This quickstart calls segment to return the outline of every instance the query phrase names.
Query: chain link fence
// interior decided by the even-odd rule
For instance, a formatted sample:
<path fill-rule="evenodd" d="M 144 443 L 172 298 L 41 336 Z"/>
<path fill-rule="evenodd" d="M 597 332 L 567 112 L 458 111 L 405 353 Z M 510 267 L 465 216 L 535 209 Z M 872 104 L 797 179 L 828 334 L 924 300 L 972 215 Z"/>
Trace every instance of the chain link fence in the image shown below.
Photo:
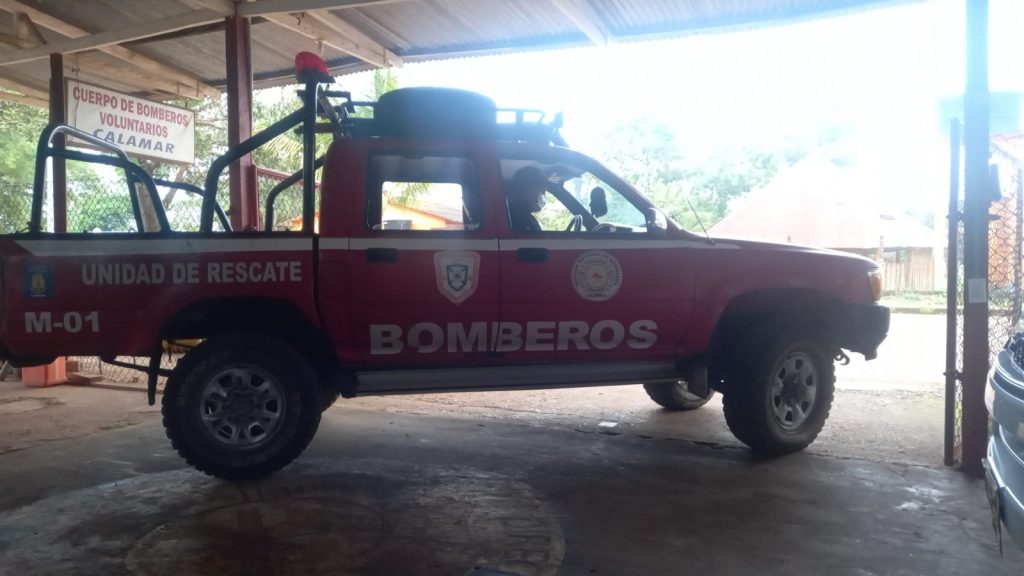
<path fill-rule="evenodd" d="M 1002 195 L 989 206 L 988 237 L 988 364 L 992 364 L 999 351 L 1005 346 L 1021 319 L 1024 306 L 1024 175 L 1020 159 L 1002 149 L 998 143 L 993 142 L 996 164 L 1001 167 L 999 185 Z M 956 233 L 956 261 L 951 269 L 956 281 L 955 307 L 946 312 L 956 317 L 955 350 L 957 374 L 962 374 L 964 367 L 964 321 L 963 312 L 965 303 L 964 238 L 964 224 L 961 218 L 957 218 Z M 962 464 L 963 415 L 963 397 L 962 380 L 958 377 L 954 381 L 953 402 L 952 421 L 952 464 Z M 962 186 L 958 184 L 959 202 L 958 213 L 963 215 L 964 209 Z M 954 155 L 954 161 L 959 161 L 958 156 Z"/>
<path fill-rule="evenodd" d="M 89 233 L 138 232 L 140 227 L 135 211 L 137 206 L 144 230 L 151 231 L 160 229 L 148 190 L 142 183 L 130 185 L 123 171 L 107 166 L 82 162 L 68 162 L 67 195 L 67 232 Z M 201 187 L 193 184 L 166 181 L 158 184 L 156 191 L 172 231 L 195 232 L 199 231 L 203 198 Z M 221 180 L 217 195 L 220 206 L 226 208 L 230 199 L 226 174 Z M 52 221 L 52 204 L 48 203 L 45 212 L 48 221 Z M 214 230 L 224 230 L 219 221 L 214 218 Z M 46 198 L 52 202 L 52 187 L 48 186 Z"/>
<path fill-rule="evenodd" d="M 68 362 L 77 364 L 77 373 L 90 377 L 99 377 L 100 381 L 110 383 L 145 386 L 147 382 L 147 376 L 145 372 L 123 366 L 103 362 L 100 358 L 92 356 L 75 356 L 67 358 Z M 168 370 L 173 369 L 184 354 L 182 350 L 173 348 L 168 352 L 164 353 L 161 359 L 161 368 Z M 144 356 L 120 356 L 115 358 L 116 361 L 141 366 L 148 366 L 149 358 Z M 162 388 L 167 378 L 161 375 L 158 379 L 158 387 Z"/>
<path fill-rule="evenodd" d="M 128 181 L 123 171 L 102 165 L 83 162 L 68 162 L 67 193 L 67 232 L 84 233 L 137 232 L 138 227 Z M 47 198 L 52 199 L 52 190 L 48 190 Z"/>
<path fill-rule="evenodd" d="M 299 231 L 302 227 L 303 191 L 302 181 L 299 180 L 276 192 L 273 190 L 293 175 L 274 170 L 257 167 L 256 171 L 259 200 L 261 223 L 264 227 L 267 217 L 272 218 L 271 231 Z M 317 173 L 314 214 L 317 221 L 313 225 L 317 231 L 320 206 L 320 170 Z"/>
<path fill-rule="evenodd" d="M 1021 175 L 1019 166 L 1000 182 L 1004 197 L 991 205 L 988 236 L 989 252 L 989 358 L 990 364 L 1012 335 L 1014 328 L 1020 320 L 1022 304 L 1022 265 L 1024 261 L 1022 254 L 1022 220 L 1024 216 L 1024 200 L 1021 193 Z"/>

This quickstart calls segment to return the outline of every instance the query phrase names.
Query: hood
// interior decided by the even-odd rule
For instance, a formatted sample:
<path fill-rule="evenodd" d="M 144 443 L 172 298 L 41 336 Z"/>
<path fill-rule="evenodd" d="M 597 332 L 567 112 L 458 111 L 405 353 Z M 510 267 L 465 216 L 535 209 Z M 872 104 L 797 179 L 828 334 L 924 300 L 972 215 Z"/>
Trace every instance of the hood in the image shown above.
<path fill-rule="evenodd" d="M 786 244 L 739 239 L 722 236 L 714 236 L 713 239 L 716 243 L 726 245 L 734 245 L 744 250 L 769 252 L 774 253 L 784 253 L 803 254 L 842 259 L 852 263 L 859 263 L 866 269 L 878 268 L 877 263 L 866 257 L 851 253 L 837 250 L 790 244 Z"/>

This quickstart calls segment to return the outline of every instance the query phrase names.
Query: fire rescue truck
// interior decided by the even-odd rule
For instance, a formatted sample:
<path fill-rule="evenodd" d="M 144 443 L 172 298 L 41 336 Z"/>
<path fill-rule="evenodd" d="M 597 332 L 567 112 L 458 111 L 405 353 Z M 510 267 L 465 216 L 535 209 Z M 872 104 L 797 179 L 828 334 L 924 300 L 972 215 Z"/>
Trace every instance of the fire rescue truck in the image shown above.
<path fill-rule="evenodd" d="M 878 268 L 868 259 L 831 251 L 711 237 L 686 231 L 629 184 L 592 159 L 567 147 L 559 132 L 561 121 L 532 111 L 499 109 L 483 95 L 453 89 L 409 88 L 390 92 L 375 102 L 358 102 L 337 89 L 322 62 L 305 54 L 298 61 L 301 107 L 214 161 L 205 179 L 199 232 L 174 231 L 162 209 L 157 187 L 177 184 L 155 180 L 114 145 L 64 125 L 50 125 L 39 141 L 29 230 L 0 238 L 1 285 L 0 356 L 19 366 L 41 365 L 63 355 L 143 356 L 152 404 L 158 378 L 167 377 L 161 408 L 167 436 L 183 458 L 201 471 L 230 480 L 276 472 L 300 455 L 317 431 L 322 411 L 340 396 L 641 384 L 653 401 L 670 410 L 695 410 L 719 391 L 728 425 L 738 439 L 760 454 L 783 454 L 803 449 L 815 439 L 828 417 L 834 390 L 834 365 L 852 351 L 873 359 L 888 330 L 889 310 L 878 304 L 882 288 Z M 44 222 L 46 162 L 53 158 L 104 165 L 123 172 L 137 230 L 131 233 L 47 232 Z M 303 167 L 267 195 L 260 229 L 233 230 L 216 199 L 223 171 L 232 163 L 288 130 L 299 130 L 304 142 Z M 535 230 L 516 229 L 508 212 L 517 172 L 540 173 L 547 205 Z M 275 227 L 274 207 L 283 188 L 301 185 L 302 214 L 290 228 Z M 193 343 L 171 370 L 160 365 L 168 343 Z M 97 146 L 99 154 L 52 145 L 58 133 Z M 325 154 L 316 157 L 317 133 L 333 138 Z"/>

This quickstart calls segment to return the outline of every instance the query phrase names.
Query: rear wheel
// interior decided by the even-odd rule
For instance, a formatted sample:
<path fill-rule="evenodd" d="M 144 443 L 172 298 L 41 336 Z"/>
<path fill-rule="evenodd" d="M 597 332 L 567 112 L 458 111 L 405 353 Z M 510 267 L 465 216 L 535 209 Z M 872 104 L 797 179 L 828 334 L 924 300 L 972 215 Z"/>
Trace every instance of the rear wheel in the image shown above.
<path fill-rule="evenodd" d="M 321 410 L 314 372 L 306 359 L 285 343 L 273 337 L 255 333 L 233 333 L 207 339 L 185 356 L 168 379 L 163 402 L 163 420 L 167 435 L 180 455 L 196 468 L 211 475 L 227 479 L 255 478 L 275 471 L 289 464 L 307 447 L 318 427 Z"/>
<path fill-rule="evenodd" d="M 756 453 L 778 455 L 801 450 L 813 442 L 822 429 L 829 415 L 834 394 L 834 356 L 832 347 L 820 339 L 796 330 L 756 331 L 749 334 L 743 346 L 738 348 L 744 355 L 733 360 L 727 370 L 726 380 L 728 386 L 723 399 L 725 417 L 730 430 Z"/>
<path fill-rule="evenodd" d="M 694 410 L 703 406 L 710 400 L 715 392 L 709 388 L 705 397 L 690 392 L 685 381 L 671 382 L 645 383 L 643 387 L 650 398 L 656 403 L 666 409 L 677 411 L 685 411 Z"/>

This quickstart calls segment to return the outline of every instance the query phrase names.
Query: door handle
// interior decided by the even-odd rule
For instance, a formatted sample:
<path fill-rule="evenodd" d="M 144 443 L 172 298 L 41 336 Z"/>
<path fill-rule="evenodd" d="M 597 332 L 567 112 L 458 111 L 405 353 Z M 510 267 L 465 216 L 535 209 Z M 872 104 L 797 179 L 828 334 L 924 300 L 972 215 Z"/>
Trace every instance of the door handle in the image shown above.
<path fill-rule="evenodd" d="M 517 260 L 525 262 L 543 262 L 548 260 L 549 252 L 548 248 L 519 248 L 517 251 Z"/>
<path fill-rule="evenodd" d="M 398 258 L 398 250 L 395 248 L 375 248 L 371 247 L 366 250 L 366 260 L 369 262 L 380 262 L 384 263 L 397 262 Z"/>

